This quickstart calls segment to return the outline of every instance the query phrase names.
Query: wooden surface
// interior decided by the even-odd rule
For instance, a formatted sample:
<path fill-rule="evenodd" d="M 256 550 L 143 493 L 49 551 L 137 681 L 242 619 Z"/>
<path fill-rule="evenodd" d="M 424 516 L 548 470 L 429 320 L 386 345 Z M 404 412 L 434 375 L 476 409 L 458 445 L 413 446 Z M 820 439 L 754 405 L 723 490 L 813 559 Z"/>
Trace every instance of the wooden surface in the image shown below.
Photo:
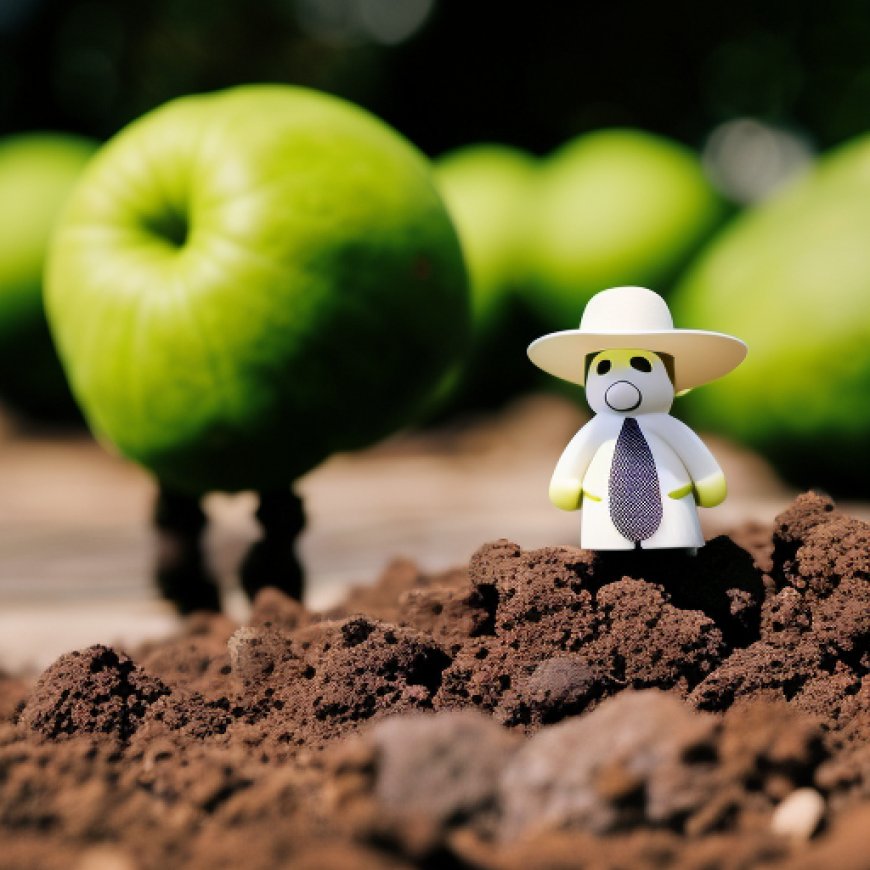
<path fill-rule="evenodd" d="M 372 582 L 391 557 L 408 556 L 430 570 L 465 562 L 481 542 L 508 536 L 525 547 L 577 542 L 578 516 L 557 511 L 547 502 L 546 489 L 555 459 L 583 419 L 575 408 L 557 399 L 534 396 L 474 426 L 452 432 L 400 437 L 367 451 L 333 458 L 299 482 L 310 520 L 300 548 L 309 574 L 308 601 L 315 608 L 332 604 L 349 583 Z M 145 471 L 108 454 L 83 434 L 48 437 L 7 430 L 0 441 L 0 667 L 14 671 L 42 668 L 62 651 L 96 642 L 131 644 L 172 631 L 178 625 L 172 610 L 156 597 L 151 582 L 152 537 L 149 524 L 154 488 Z M 769 521 L 792 497 L 759 459 L 707 438 L 728 474 L 731 494 L 723 507 L 703 512 L 706 531 L 712 535 L 749 519 Z M 226 609 L 242 618 L 246 604 L 235 583 L 234 569 L 258 531 L 251 515 L 255 504 L 252 494 L 209 496 L 206 503 L 212 522 L 208 540 L 210 556 L 221 578 Z"/>

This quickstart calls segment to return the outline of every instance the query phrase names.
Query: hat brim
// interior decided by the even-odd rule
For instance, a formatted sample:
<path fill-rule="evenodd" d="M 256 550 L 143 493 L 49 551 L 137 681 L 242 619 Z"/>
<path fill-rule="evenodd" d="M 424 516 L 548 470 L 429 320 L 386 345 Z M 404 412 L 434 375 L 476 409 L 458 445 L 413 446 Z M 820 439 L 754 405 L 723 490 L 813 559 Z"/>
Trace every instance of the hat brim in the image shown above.
<path fill-rule="evenodd" d="M 738 366 L 746 356 L 748 350 L 746 344 L 736 337 L 721 333 L 701 330 L 672 329 L 660 331 L 592 333 L 579 330 L 566 330 L 545 335 L 530 344 L 527 351 L 530 360 L 541 369 L 559 378 L 583 386 L 585 379 L 585 362 L 587 355 L 610 349 L 623 348 L 635 348 L 670 355 L 674 360 L 675 388 L 677 392 L 699 386 L 723 376 Z"/>

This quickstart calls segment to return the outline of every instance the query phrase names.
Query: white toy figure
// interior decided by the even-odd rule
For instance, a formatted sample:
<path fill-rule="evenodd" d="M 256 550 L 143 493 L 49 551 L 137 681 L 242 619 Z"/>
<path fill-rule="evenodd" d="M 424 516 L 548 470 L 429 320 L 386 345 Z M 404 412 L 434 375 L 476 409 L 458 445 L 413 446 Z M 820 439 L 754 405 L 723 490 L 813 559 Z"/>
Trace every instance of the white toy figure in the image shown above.
<path fill-rule="evenodd" d="M 616 550 L 700 547 L 704 543 L 696 506 L 715 507 L 726 498 L 726 480 L 714 457 L 691 429 L 668 413 L 676 394 L 727 374 L 744 360 L 747 345 L 735 337 L 710 331 L 675 329 L 667 304 L 657 293 L 641 287 L 616 287 L 598 293 L 586 305 L 579 328 L 545 335 L 528 347 L 529 359 L 546 372 L 585 387 L 587 402 L 596 415 L 573 437 L 556 465 L 548 493 L 553 504 L 564 510 L 582 509 L 580 545 L 589 550 Z"/>

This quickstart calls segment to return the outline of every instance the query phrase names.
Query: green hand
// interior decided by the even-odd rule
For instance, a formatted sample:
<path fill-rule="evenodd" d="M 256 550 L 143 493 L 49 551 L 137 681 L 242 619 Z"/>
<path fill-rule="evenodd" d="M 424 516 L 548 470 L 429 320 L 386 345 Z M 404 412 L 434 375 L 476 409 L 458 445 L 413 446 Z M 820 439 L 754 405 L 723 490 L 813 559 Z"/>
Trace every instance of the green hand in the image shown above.
<path fill-rule="evenodd" d="M 581 482 L 575 478 L 552 479 L 549 490 L 549 498 L 553 505 L 562 510 L 573 511 L 581 507 L 583 492 Z"/>
<path fill-rule="evenodd" d="M 725 500 L 727 493 L 727 489 L 725 477 L 722 472 L 718 472 L 700 480 L 694 482 L 694 487 L 697 503 L 702 507 L 714 507 L 720 504 Z"/>

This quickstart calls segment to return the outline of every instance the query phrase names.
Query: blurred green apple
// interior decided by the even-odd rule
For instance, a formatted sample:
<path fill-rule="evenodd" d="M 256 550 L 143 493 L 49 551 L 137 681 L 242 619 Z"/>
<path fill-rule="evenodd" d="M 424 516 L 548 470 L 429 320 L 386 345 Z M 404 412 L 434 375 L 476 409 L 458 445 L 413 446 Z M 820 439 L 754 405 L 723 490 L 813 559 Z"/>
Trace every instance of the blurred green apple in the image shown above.
<path fill-rule="evenodd" d="M 472 336 L 470 352 L 463 367 L 450 386 L 447 406 L 455 409 L 466 405 L 485 406 L 496 404 L 530 383 L 533 375 L 525 357 L 525 347 L 536 334 L 522 300 L 529 279 L 526 252 L 527 220 L 537 169 L 537 160 L 524 151 L 502 144 L 474 144 L 445 154 L 435 162 L 436 181 L 458 230 L 470 277 L 472 312 Z"/>
<path fill-rule="evenodd" d="M 96 142 L 75 136 L 48 132 L 17 135 L 0 140 L 0 303 L 0 395 L 14 406 L 37 417 L 52 419 L 74 417 L 77 413 L 46 325 L 42 296 L 44 264 L 50 236 L 58 215 L 73 185 L 96 148 Z"/>
<path fill-rule="evenodd" d="M 586 301 L 598 290 L 617 285 L 643 285 L 665 291 L 681 266 L 724 217 L 724 205 L 704 177 L 699 159 L 691 150 L 671 141 L 638 130 L 610 129 L 583 135 L 565 144 L 543 163 L 534 218 L 530 225 L 530 255 L 537 282 L 532 300 L 552 328 L 575 327 Z"/>
<path fill-rule="evenodd" d="M 682 326 L 711 328 L 736 334 L 750 345 L 748 361 L 726 378 L 689 396 L 684 403 L 695 419 L 761 449 L 790 479 L 804 486 L 822 486 L 844 495 L 870 496 L 870 469 L 865 458 L 870 436 L 870 154 L 869 135 L 836 150 L 784 190 L 738 220 L 706 249 L 673 295 L 675 317 Z"/>
<path fill-rule="evenodd" d="M 536 159 L 520 149 L 498 144 L 476 144 L 457 149 L 442 156 L 435 163 L 436 182 L 457 227 L 470 274 L 472 310 L 475 329 L 485 330 L 489 322 L 503 306 L 505 295 L 511 293 L 527 276 L 524 246 L 529 199 L 535 177 Z"/>
<path fill-rule="evenodd" d="M 258 85 L 178 99 L 137 120 L 102 148 L 77 187 L 55 239 L 50 258 L 47 297 L 49 320 L 74 391 L 94 432 L 155 473 L 166 486 L 195 495 L 209 490 L 274 489 L 288 484 L 332 452 L 362 446 L 406 422 L 465 344 L 468 325 L 467 277 L 455 231 L 432 180 L 428 162 L 391 128 L 361 109 L 340 99 L 294 86 Z"/>

